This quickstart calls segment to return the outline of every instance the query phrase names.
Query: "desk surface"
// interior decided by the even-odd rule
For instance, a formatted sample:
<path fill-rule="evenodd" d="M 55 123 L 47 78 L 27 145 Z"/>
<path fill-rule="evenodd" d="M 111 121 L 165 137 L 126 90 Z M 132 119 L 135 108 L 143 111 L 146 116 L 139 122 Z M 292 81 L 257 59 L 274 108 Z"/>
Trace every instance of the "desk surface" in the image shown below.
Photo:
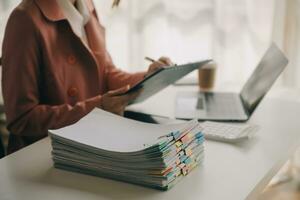
<path fill-rule="evenodd" d="M 145 199 L 149 200 L 164 199 L 182 199 L 187 200 L 191 199 L 213 200 L 228 199 L 232 200 L 251 199 L 261 192 L 272 177 L 287 159 L 299 143 L 300 135 L 299 131 L 300 129 L 299 117 L 300 113 L 300 103 L 268 99 L 259 106 L 257 111 L 251 119 L 250 123 L 260 124 L 260 129 L 255 138 L 238 145 L 233 145 L 209 141 L 206 141 L 205 153 L 206 157 L 203 165 L 199 167 L 171 190 L 167 192 L 163 192 L 106 179 L 64 171 L 53 168 L 50 153 L 51 151 L 50 140 L 47 138 L 12 155 L 0 160 L 0 200 L 13 200 L 20 199 L 24 200 L 57 199 L 71 200 L 94 199 L 122 199 L 126 200 Z M 166 106 L 170 103 L 163 103 L 159 106 Z"/>

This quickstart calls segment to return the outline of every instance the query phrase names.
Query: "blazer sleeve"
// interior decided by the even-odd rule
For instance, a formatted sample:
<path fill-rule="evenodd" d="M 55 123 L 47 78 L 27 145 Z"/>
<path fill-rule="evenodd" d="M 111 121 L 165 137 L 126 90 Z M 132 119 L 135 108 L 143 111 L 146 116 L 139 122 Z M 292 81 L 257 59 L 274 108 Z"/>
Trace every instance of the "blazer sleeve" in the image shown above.
<path fill-rule="evenodd" d="M 2 73 L 2 89 L 8 126 L 8 129 L 11 133 L 26 136 L 35 136 L 47 133 L 48 129 L 57 129 L 75 123 L 101 103 L 101 96 L 96 96 L 85 101 L 79 102 L 73 106 L 66 104 L 52 106 L 40 104 L 39 97 L 39 84 L 41 80 L 39 79 L 41 58 L 40 37 L 38 29 L 30 15 L 22 10 L 15 10 L 10 17 L 7 25 L 3 44 Z"/>

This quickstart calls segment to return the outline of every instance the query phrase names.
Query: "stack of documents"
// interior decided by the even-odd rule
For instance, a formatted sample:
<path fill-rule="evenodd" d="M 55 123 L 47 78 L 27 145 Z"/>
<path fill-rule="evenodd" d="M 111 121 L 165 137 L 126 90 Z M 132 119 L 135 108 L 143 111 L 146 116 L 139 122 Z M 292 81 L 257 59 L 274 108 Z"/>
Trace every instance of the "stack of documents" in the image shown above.
<path fill-rule="evenodd" d="M 92 112 L 74 125 L 58 130 L 50 131 L 53 149 L 52 154 L 55 167 L 62 169 L 118 180 L 162 190 L 168 190 L 204 160 L 204 149 L 203 145 L 204 139 L 201 128 L 197 120 L 179 124 L 167 125 L 148 124 L 128 119 L 97 109 Z"/>

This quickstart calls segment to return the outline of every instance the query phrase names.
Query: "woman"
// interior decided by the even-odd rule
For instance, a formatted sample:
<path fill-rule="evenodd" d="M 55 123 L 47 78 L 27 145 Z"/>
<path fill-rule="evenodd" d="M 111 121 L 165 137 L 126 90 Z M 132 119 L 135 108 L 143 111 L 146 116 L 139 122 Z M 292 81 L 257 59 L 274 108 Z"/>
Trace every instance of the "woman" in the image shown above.
<path fill-rule="evenodd" d="M 122 115 L 128 102 L 137 97 L 138 93 L 119 96 L 128 90 L 130 86 L 141 80 L 144 76 L 165 65 L 170 65 L 171 61 L 167 58 L 162 58 L 150 66 L 148 72 L 144 72 L 132 74 L 121 71 L 115 67 L 106 49 L 105 42 L 105 30 L 99 22 L 92 0 L 23 0 L 21 4 L 11 13 L 6 29 L 3 44 L 2 63 L 3 67 L 2 78 L 4 102 L 10 134 L 8 152 L 13 152 L 46 136 L 49 129 L 57 129 L 75 123 L 96 107 L 103 109 L 110 112 Z M 119 1 L 115 1 L 113 5 L 117 5 Z"/>

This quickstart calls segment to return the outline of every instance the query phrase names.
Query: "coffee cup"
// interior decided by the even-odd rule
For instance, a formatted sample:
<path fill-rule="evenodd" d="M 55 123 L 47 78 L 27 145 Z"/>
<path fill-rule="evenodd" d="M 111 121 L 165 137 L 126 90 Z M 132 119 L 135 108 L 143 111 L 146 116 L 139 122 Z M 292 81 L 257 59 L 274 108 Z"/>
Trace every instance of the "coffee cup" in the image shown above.
<path fill-rule="evenodd" d="M 199 86 L 200 90 L 203 91 L 209 91 L 213 89 L 215 84 L 216 75 L 217 65 L 214 61 L 211 61 L 198 70 Z"/>

